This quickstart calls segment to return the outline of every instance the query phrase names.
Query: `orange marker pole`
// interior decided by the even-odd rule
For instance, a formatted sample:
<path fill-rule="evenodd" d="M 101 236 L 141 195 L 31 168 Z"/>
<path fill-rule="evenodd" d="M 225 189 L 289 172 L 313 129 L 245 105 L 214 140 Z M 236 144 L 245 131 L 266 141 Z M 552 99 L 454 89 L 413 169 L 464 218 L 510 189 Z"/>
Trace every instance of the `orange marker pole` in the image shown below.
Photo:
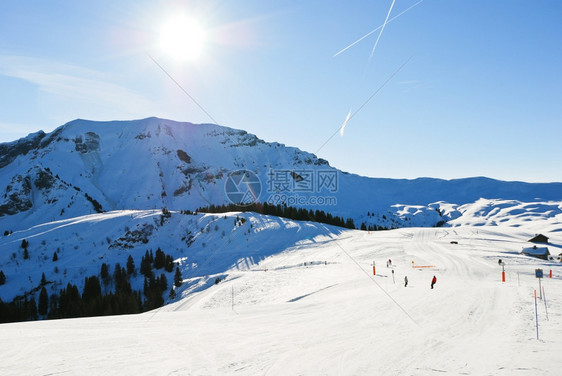
<path fill-rule="evenodd" d="M 502 261 L 502 282 L 505 282 L 505 273 L 504 264 Z"/>
<path fill-rule="evenodd" d="M 552 278 L 552 269 L 550 269 L 549 276 L 549 278 Z"/>
<path fill-rule="evenodd" d="M 376 272 L 375 263 L 373 260 L 373 275 L 376 275 Z"/>

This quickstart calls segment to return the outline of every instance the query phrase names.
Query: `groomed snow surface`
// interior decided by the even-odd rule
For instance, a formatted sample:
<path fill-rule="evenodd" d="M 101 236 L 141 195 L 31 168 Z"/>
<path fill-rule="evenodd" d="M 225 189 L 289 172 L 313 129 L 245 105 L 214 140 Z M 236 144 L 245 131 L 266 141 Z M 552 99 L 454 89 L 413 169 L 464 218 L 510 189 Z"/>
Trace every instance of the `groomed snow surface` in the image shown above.
<path fill-rule="evenodd" d="M 412 228 L 370 233 L 357 231 L 345 231 L 322 242 L 303 242 L 268 257 L 246 269 L 231 267 L 224 281 L 157 310 L 138 315 L 30 322 L 0 325 L 0 375 L 397 375 L 560 375 L 562 340 L 562 271 L 560 264 L 521 256 L 519 252 L 533 228 L 506 226 L 461 226 L 446 228 Z M 539 286 L 534 274 L 535 268 L 543 268 L 546 277 L 542 281 L 546 299 L 538 300 L 539 341 L 536 328 L 534 291 Z M 551 253 L 560 253 L 561 231 L 551 231 Z M 506 282 L 502 284 L 499 257 L 505 262 Z M 429 289 L 433 274 L 438 278 L 435 288 Z M 372 268 L 373 260 L 377 263 L 375 277 Z M 551 268 L 554 278 L 547 278 Z M 410 282 L 404 287 L 405 275 Z"/>

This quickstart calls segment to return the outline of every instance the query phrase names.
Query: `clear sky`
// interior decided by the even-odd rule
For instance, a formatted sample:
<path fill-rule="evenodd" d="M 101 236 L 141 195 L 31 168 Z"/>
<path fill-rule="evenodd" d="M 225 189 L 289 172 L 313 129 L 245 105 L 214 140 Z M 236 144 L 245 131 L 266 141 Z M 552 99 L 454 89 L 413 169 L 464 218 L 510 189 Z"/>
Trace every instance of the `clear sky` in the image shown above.
<path fill-rule="evenodd" d="M 562 181 L 562 0 L 422 0 L 383 0 L 361 1 L 303 0 L 169 1 L 141 0 L 108 1 L 40 0 L 1 0 L 0 11 L 0 142 L 11 141 L 41 129 L 46 133 L 73 119 L 110 120 L 136 119 L 155 116 L 196 123 L 212 122 L 250 132 L 267 141 L 276 141 L 314 153 L 343 170 L 368 176 L 399 178 L 434 177 L 447 179 L 476 176 L 535 182 Z M 175 18 L 181 15 L 198 23 L 204 37 L 191 29 L 165 34 Z M 336 53 L 384 23 L 392 4 L 389 19 L 413 7 L 378 31 L 334 57 Z M 155 60 L 206 110 L 206 114 L 156 65 Z M 193 40 L 201 42 L 198 56 L 187 58 L 178 55 L 184 46 L 187 54 L 196 55 Z M 349 113 L 353 114 L 342 135 L 338 131 Z"/>

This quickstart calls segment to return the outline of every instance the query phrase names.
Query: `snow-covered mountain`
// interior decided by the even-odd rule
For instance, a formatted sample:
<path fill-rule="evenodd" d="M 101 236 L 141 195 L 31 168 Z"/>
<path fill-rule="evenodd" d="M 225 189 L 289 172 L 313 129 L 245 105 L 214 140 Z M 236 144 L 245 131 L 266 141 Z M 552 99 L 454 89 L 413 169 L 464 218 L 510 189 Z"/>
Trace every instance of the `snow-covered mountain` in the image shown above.
<path fill-rule="evenodd" d="M 268 143 L 247 132 L 216 125 L 183 123 L 156 118 L 142 120 L 103 122 L 75 120 L 48 134 L 37 132 L 15 142 L 0 144 L 0 231 L 15 231 L 43 223 L 105 211 L 161 209 L 165 207 L 171 210 L 192 210 L 212 204 L 221 205 L 249 193 L 258 201 L 317 209 L 354 220 L 357 227 L 362 223 L 387 227 L 434 226 L 460 216 L 459 207 L 482 199 L 501 199 L 525 202 L 562 201 L 562 183 L 535 184 L 499 181 L 483 177 L 451 180 L 423 178 L 412 180 L 370 178 L 339 171 L 315 155 L 277 143 Z M 242 188 L 236 171 L 248 171 L 254 178 L 254 182 L 241 181 L 251 188 L 250 193 Z M 241 195 L 231 194 L 239 188 Z"/>

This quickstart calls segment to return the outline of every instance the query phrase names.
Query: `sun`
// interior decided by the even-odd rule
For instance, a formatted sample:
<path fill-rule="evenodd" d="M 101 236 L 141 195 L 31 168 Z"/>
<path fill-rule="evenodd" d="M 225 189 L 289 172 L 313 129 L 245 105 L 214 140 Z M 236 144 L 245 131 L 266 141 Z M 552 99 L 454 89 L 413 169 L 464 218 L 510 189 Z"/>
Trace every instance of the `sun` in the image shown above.
<path fill-rule="evenodd" d="M 202 55 L 206 40 L 206 34 L 204 29 L 197 20 L 182 15 L 178 15 L 169 19 L 161 28 L 159 46 L 164 53 L 176 60 L 181 61 L 190 61 L 198 59 Z"/>

